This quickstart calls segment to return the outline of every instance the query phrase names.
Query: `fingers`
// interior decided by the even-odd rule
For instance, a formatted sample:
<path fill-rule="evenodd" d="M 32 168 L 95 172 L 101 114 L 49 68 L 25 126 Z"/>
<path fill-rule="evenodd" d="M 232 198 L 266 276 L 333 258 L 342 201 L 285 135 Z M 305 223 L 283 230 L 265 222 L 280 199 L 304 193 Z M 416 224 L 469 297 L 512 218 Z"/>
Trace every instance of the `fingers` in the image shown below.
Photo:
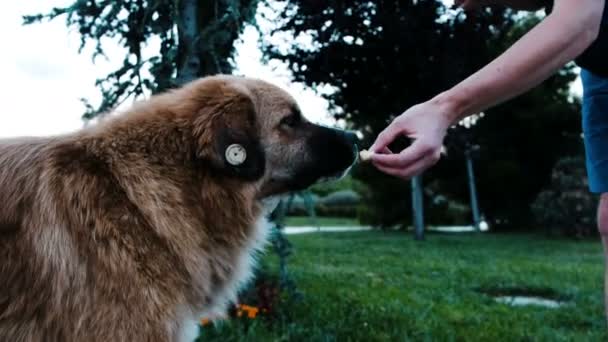
<path fill-rule="evenodd" d="M 406 180 L 411 178 L 420 174 L 433 165 L 436 162 L 431 158 L 423 158 L 411 164 L 408 168 L 396 168 L 388 167 L 377 164 L 374 165 L 381 171 L 389 175 L 397 177 Z"/>
<path fill-rule="evenodd" d="M 421 173 L 435 164 L 440 159 L 441 149 L 434 148 L 431 144 L 427 144 L 420 141 L 415 141 L 410 147 L 398 154 L 373 154 L 372 161 L 375 167 L 384 173 L 404 179 L 408 179 Z"/>
<path fill-rule="evenodd" d="M 387 147 L 385 147 L 380 151 L 377 153 L 386 154 L 390 154 L 394 153 Z"/>
<path fill-rule="evenodd" d="M 379 165 L 390 168 L 407 168 L 411 166 L 411 164 L 421 159 L 426 158 L 436 159 L 435 156 L 439 157 L 439 151 L 430 144 L 423 142 L 419 140 L 415 140 L 414 143 L 400 153 L 396 154 L 373 154 L 371 159 L 374 165 Z"/>
<path fill-rule="evenodd" d="M 375 154 L 387 147 L 401 132 L 397 126 L 394 121 L 388 126 L 388 127 L 379 134 L 374 143 L 369 150 Z"/>

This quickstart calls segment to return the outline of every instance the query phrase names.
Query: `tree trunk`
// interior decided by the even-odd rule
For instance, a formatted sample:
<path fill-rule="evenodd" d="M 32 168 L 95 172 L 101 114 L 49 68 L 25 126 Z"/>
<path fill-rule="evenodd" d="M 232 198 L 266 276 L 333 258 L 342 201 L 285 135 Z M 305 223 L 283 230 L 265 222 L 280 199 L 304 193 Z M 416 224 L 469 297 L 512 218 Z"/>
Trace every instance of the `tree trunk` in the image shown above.
<path fill-rule="evenodd" d="M 414 232 L 414 236 L 415 240 L 424 240 L 424 219 L 423 190 L 422 175 L 418 175 L 411 179 L 412 193 L 412 199 Z"/>
<path fill-rule="evenodd" d="M 178 16 L 177 21 L 178 34 L 179 38 L 177 74 L 177 80 L 178 86 L 196 79 L 199 76 L 201 65 L 199 46 L 198 42 L 200 38 L 200 24 L 199 1 L 195 0 L 178 0 L 177 3 Z"/>
<path fill-rule="evenodd" d="M 471 152 L 472 151 L 468 150 L 465 152 L 467 169 L 467 174 L 470 196 L 471 206 L 473 217 L 473 221 L 474 227 L 476 231 L 480 231 L 480 226 L 481 220 L 478 202 L 477 195 L 475 180 L 473 165 L 473 157 Z"/>

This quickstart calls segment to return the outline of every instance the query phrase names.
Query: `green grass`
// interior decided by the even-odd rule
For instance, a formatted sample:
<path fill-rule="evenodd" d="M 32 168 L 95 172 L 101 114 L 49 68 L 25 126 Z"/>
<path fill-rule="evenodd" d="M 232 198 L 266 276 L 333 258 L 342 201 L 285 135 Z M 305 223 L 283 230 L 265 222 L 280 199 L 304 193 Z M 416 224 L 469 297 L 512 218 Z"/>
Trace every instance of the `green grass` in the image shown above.
<path fill-rule="evenodd" d="M 329 226 L 334 227 L 351 226 L 359 226 L 360 224 L 358 220 L 353 218 L 346 218 L 324 217 L 318 217 L 317 220 L 318 224 L 322 227 L 326 227 Z M 286 226 L 298 227 L 305 226 L 314 226 L 314 221 L 310 217 L 306 216 L 291 216 L 286 218 Z"/>
<path fill-rule="evenodd" d="M 257 319 L 245 329 L 244 324 L 226 323 L 215 330 L 206 340 L 229 341 L 602 341 L 608 340 L 603 312 L 603 261 L 599 242 L 580 242 L 564 240 L 551 240 L 531 235 L 429 235 L 426 242 L 416 242 L 404 233 L 361 232 L 301 235 L 289 237 L 295 247 L 295 253 L 290 262 L 290 269 L 304 298 L 289 310 L 293 319 L 268 325 Z M 527 288 L 539 293 L 547 293 L 558 299 L 567 300 L 570 304 L 558 309 L 535 307 L 513 307 L 497 303 L 478 289 Z M 274 263 L 273 256 L 268 256 L 269 263 Z"/>

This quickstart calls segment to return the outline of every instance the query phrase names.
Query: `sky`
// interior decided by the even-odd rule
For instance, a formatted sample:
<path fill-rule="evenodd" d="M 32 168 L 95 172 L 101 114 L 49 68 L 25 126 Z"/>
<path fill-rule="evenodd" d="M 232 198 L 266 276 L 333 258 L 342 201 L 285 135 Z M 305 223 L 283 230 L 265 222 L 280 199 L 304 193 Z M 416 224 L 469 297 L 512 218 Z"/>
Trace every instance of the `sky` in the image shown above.
<path fill-rule="evenodd" d="M 62 18 L 46 23 L 22 26 L 22 16 L 28 14 L 47 13 L 51 8 L 71 4 L 73 0 L 26 0 L 5 2 L 0 13 L 0 37 L 3 43 L 0 55 L 0 98 L 2 105 L 0 112 L 0 137 L 56 135 L 76 130 L 84 126 L 81 118 L 85 108 L 80 99 L 85 98 L 96 104 L 100 98 L 98 90 L 94 86 L 95 80 L 114 70 L 122 61 L 124 53 L 118 45 L 112 42 L 104 45 L 108 59 L 98 58 L 93 65 L 91 58 L 91 49 L 85 49 L 82 54 L 77 53 L 80 42 L 78 34 L 67 29 Z M 336 124 L 328 113 L 328 102 L 305 85 L 290 82 L 288 67 L 280 64 L 264 65 L 260 62 L 262 54 L 257 46 L 258 32 L 252 27 L 248 27 L 243 31 L 242 40 L 237 45 L 235 60 L 238 74 L 264 79 L 285 89 L 294 96 L 300 105 L 305 116 L 314 122 L 330 125 Z M 580 81 L 574 84 L 574 92 L 580 92 Z"/>
<path fill-rule="evenodd" d="M 0 12 L 0 37 L 3 43 L 0 55 L 0 98 L 2 105 L 0 112 L 0 137 L 33 136 L 41 136 L 61 134 L 77 130 L 83 126 L 82 115 L 85 109 L 79 98 L 91 99 L 93 104 L 99 102 L 100 96 L 94 85 L 96 79 L 102 77 L 120 65 L 124 53 L 118 45 L 112 43 L 104 45 L 108 59 L 98 58 L 93 65 L 91 58 L 91 49 L 86 49 L 82 54 L 78 53 L 80 39 L 78 33 L 67 30 L 64 20 L 60 18 L 46 23 L 22 26 L 22 16 L 28 14 L 45 13 L 52 8 L 72 3 L 74 0 L 29 0 L 6 2 Z M 284 65 L 263 65 L 260 61 L 262 55 L 257 46 L 258 31 L 251 27 L 247 27 L 238 46 L 235 58 L 238 74 L 260 78 L 271 82 L 285 89 L 294 96 L 302 108 L 303 114 L 312 121 L 329 125 L 334 123 L 328 112 L 328 102 L 304 85 L 290 82 L 289 73 Z"/>

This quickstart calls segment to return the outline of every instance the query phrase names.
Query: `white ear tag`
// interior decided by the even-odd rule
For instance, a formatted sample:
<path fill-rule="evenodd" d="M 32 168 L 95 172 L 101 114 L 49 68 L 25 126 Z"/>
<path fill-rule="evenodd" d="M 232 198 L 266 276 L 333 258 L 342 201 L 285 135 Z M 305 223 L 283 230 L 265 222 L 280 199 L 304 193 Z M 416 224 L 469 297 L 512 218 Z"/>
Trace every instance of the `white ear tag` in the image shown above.
<path fill-rule="evenodd" d="M 245 148 L 242 145 L 238 144 L 232 144 L 226 149 L 225 154 L 226 160 L 227 160 L 229 164 L 236 166 L 243 164 L 245 162 L 247 155 Z"/>

